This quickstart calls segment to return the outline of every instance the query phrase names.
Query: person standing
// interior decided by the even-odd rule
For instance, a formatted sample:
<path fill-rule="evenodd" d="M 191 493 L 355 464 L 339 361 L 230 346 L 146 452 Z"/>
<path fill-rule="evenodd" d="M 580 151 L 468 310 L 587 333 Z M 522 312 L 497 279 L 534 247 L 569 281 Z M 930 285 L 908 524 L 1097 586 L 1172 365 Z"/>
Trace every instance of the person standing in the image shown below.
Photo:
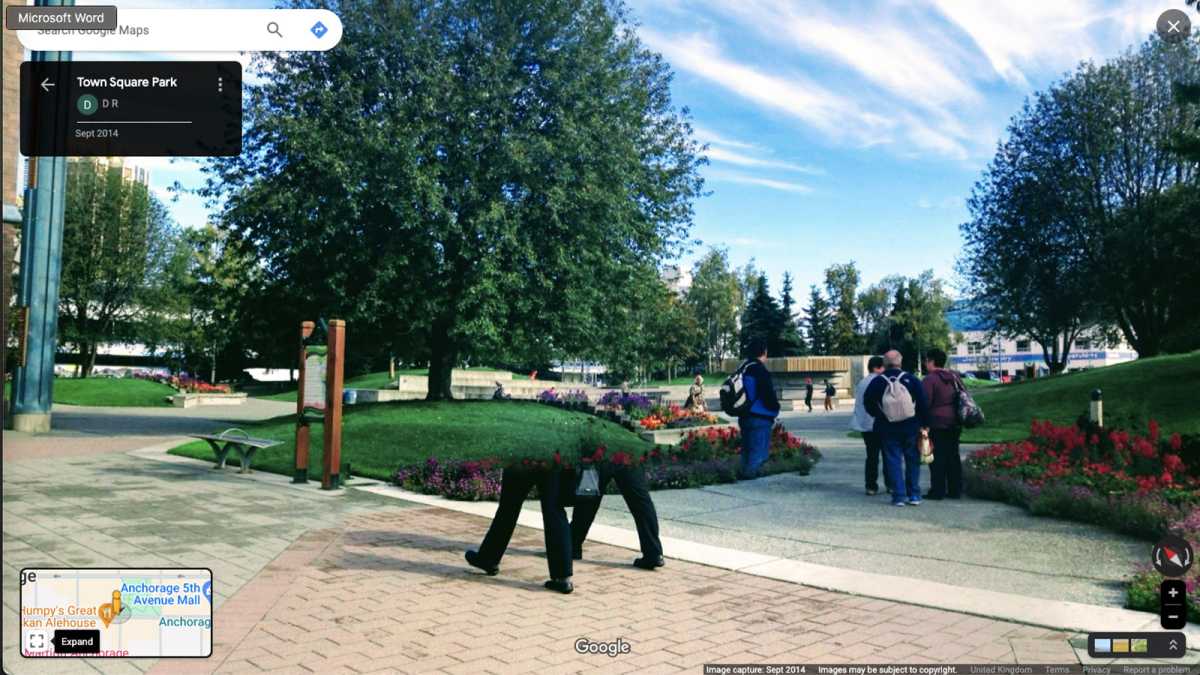
<path fill-rule="evenodd" d="M 836 389 L 827 378 L 824 382 L 824 392 L 825 396 L 824 403 L 824 409 L 826 412 L 830 412 L 834 410 L 833 399 L 836 393 Z"/>
<path fill-rule="evenodd" d="M 892 502 L 893 506 L 917 506 L 921 503 L 920 480 L 920 455 L 917 445 L 917 435 L 926 434 L 929 425 L 928 404 L 924 389 L 919 380 L 911 374 L 902 370 L 902 355 L 897 350 L 890 350 L 884 356 L 884 371 L 870 382 L 864 394 L 864 406 L 867 413 L 874 418 L 874 430 L 880 434 L 885 459 L 884 464 L 893 484 Z"/>
<path fill-rule="evenodd" d="M 540 497 L 545 541 L 550 578 L 544 585 L 548 589 L 567 594 L 575 590 L 571 579 L 573 571 L 570 527 L 562 501 L 562 492 L 574 486 L 574 472 L 557 467 L 543 468 L 513 466 L 503 469 L 499 502 L 494 518 L 478 550 L 468 550 L 465 554 L 466 562 L 492 576 L 499 574 L 499 563 L 507 548 L 516 525 L 524 501 L 530 491 L 536 486 Z"/>
<path fill-rule="evenodd" d="M 866 495 L 873 496 L 878 494 L 878 483 L 882 444 L 879 434 L 873 430 L 875 421 L 865 410 L 864 399 L 866 391 L 871 382 L 883 372 L 883 358 L 879 356 L 871 356 L 867 365 L 868 374 L 856 384 L 854 412 L 850 424 L 851 429 L 861 433 L 866 447 L 865 480 Z M 883 475 L 886 489 L 892 491 L 891 477 L 887 469 L 885 459 Z"/>
<path fill-rule="evenodd" d="M 814 387 L 811 378 L 805 378 L 805 397 L 804 402 L 807 408 L 807 412 L 811 413 L 813 409 L 812 406 L 812 400 L 814 392 Z"/>
<path fill-rule="evenodd" d="M 633 560 L 633 566 L 650 571 L 664 566 L 663 550 L 659 534 L 659 524 L 655 508 L 649 492 L 644 467 L 639 464 L 620 464 L 603 460 L 596 466 L 599 476 L 599 496 L 594 498 L 578 498 L 575 506 L 570 524 L 573 560 L 582 560 L 583 543 L 599 509 L 602 498 L 610 481 L 614 479 L 634 520 L 643 557 Z"/>
<path fill-rule="evenodd" d="M 743 365 L 743 383 L 749 405 L 745 413 L 737 417 L 741 434 L 741 457 L 739 478 L 745 480 L 757 478 L 760 468 L 768 459 L 771 432 L 780 410 L 780 406 L 774 386 L 772 376 L 765 364 L 768 357 L 766 340 L 757 339 L 750 342 L 747 363 Z"/>
<path fill-rule="evenodd" d="M 933 461 L 930 466 L 931 486 L 925 498 L 938 501 L 944 498 L 961 499 L 962 491 L 962 467 L 960 453 L 960 440 L 962 427 L 958 419 L 958 391 L 964 386 L 958 373 L 945 368 L 948 356 L 941 349 L 930 349 L 927 354 L 924 365 L 927 374 L 922 383 L 928 400 L 930 436 L 933 447 Z"/>

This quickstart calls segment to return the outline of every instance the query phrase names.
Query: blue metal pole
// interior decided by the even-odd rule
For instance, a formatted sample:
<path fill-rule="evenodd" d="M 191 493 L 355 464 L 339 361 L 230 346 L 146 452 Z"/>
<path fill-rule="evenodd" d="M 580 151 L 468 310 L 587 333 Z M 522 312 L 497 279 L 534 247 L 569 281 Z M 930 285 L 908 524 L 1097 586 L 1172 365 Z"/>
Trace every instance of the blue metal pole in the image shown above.
<path fill-rule="evenodd" d="M 50 431 L 54 364 L 57 345 L 57 326 L 66 181 L 66 161 L 64 156 L 35 158 L 31 163 L 31 174 L 24 195 L 20 261 L 19 303 L 28 309 L 27 324 L 26 361 L 14 369 L 12 396 L 12 428 L 19 431 L 41 432 Z M 71 61 L 71 52 L 33 52 L 32 61 Z M 36 6 L 74 6 L 74 0 L 36 0 Z M 68 86 L 55 89 L 57 96 L 67 97 Z"/>

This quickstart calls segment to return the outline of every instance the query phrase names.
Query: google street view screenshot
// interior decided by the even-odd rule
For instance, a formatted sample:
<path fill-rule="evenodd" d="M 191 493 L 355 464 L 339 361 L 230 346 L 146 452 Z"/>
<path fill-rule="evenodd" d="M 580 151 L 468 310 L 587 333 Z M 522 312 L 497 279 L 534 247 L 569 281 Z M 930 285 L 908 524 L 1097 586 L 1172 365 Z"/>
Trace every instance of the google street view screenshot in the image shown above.
<path fill-rule="evenodd" d="M 699 675 L 1200 675 L 1200 212 L 1200 0 L 28 0 L 5 0 L 2 67 L 3 297 L 2 672 L 45 673 L 695 673 Z"/>

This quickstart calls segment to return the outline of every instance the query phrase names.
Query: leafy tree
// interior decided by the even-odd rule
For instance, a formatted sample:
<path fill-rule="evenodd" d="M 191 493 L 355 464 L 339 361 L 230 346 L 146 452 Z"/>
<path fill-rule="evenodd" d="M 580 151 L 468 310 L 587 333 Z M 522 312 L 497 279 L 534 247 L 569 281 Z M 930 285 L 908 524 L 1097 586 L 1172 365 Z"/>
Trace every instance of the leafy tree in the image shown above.
<path fill-rule="evenodd" d="M 904 277 L 899 275 L 890 275 L 860 292 L 857 299 L 858 311 L 858 319 L 863 347 L 868 351 L 878 351 L 880 345 L 888 344 L 893 304 L 900 287 L 906 283 Z"/>
<path fill-rule="evenodd" d="M 783 278 L 780 303 L 784 321 L 783 331 L 780 338 L 781 344 L 780 356 L 788 356 L 803 355 L 808 351 L 795 316 L 795 300 L 793 296 L 793 286 L 791 273 L 785 271 Z"/>
<path fill-rule="evenodd" d="M 727 250 L 712 247 L 693 267 L 692 282 L 686 294 L 686 302 L 691 309 L 702 336 L 701 353 L 710 371 L 717 370 L 721 361 L 735 353 L 738 348 L 738 320 L 743 304 L 742 292 L 736 273 L 730 268 Z"/>
<path fill-rule="evenodd" d="M 620 3 L 603 0 L 533 0 L 516 4 L 477 0 L 347 0 L 337 5 L 346 30 L 336 51 L 265 53 L 261 83 L 247 88 L 243 153 L 210 162 L 206 194 L 223 203 L 222 221 L 254 252 L 262 268 L 264 296 L 271 297 L 274 343 L 290 345 L 297 321 L 322 315 L 348 320 L 348 353 L 429 361 L 429 398 L 449 398 L 451 369 L 462 359 L 538 362 L 565 355 L 594 356 L 618 336 L 612 308 L 622 306 L 632 280 L 685 243 L 692 216 L 692 199 L 701 192 L 698 150 L 682 113 L 671 106 L 669 66 L 641 46 Z M 293 0 L 300 7 L 324 3 Z"/>
<path fill-rule="evenodd" d="M 1064 80 L 1041 92 L 1013 119 L 1007 136 L 969 202 L 973 220 L 962 227 L 968 245 L 960 265 L 972 297 L 995 319 L 1002 335 L 1027 334 L 1045 346 L 1044 357 L 1052 373 L 1066 368 L 1073 340 L 1084 331 L 1114 324 L 1142 357 L 1157 354 L 1177 343 L 1170 336 L 1184 334 L 1196 319 L 1192 293 L 1181 293 L 1181 277 L 1164 271 L 1190 269 L 1200 251 L 1191 247 L 1185 229 L 1194 226 L 1196 212 L 1179 211 L 1176 199 L 1162 197 L 1177 186 L 1196 186 L 1198 163 L 1177 148 L 1195 115 L 1172 91 L 1174 85 L 1200 82 L 1200 51 L 1195 40 L 1172 45 L 1153 37 L 1141 47 L 1101 66 L 1085 63 Z"/>
<path fill-rule="evenodd" d="M 163 287 L 158 316 L 162 330 L 159 340 L 169 358 L 193 374 L 207 373 L 209 381 L 218 381 L 218 360 L 223 354 L 229 357 L 230 366 L 225 369 L 225 376 L 236 376 L 242 363 L 239 340 L 239 330 L 246 299 L 256 280 L 257 269 L 250 254 L 240 248 L 227 231 L 210 224 L 203 227 L 183 232 L 175 255 L 171 263 L 167 282 Z"/>
<path fill-rule="evenodd" d="M 973 219 L 960 227 L 966 244 L 959 266 L 976 307 L 994 320 L 997 332 L 1008 337 L 1027 335 L 1043 345 L 1045 362 L 1052 373 L 1061 372 L 1067 365 L 1072 344 L 1081 332 L 1101 320 L 1101 305 L 1088 246 L 1093 227 L 1085 182 L 1072 170 L 1075 157 L 1062 146 L 1074 133 L 1075 116 L 1067 114 L 1065 104 L 1070 97 L 1066 86 L 1061 85 L 1036 95 L 1010 123 L 1008 134 L 967 202 Z"/>
<path fill-rule="evenodd" d="M 833 335 L 833 323 L 832 306 L 816 285 L 811 285 L 809 304 L 805 309 L 805 322 L 809 347 L 813 355 L 831 355 Z"/>
<path fill-rule="evenodd" d="M 1097 137 L 1078 152 L 1088 161 L 1076 173 L 1090 178 L 1091 198 L 1099 207 L 1097 271 L 1109 315 L 1140 356 L 1151 356 L 1167 350 L 1174 337 L 1186 331 L 1198 321 L 1193 270 L 1200 251 L 1193 233 L 1200 213 L 1189 196 L 1199 188 L 1200 166 L 1195 156 L 1187 157 L 1188 145 L 1178 149 L 1173 141 L 1187 139 L 1200 115 L 1200 108 L 1177 99 L 1172 85 L 1188 87 L 1200 86 L 1200 41 L 1186 41 L 1175 46 L 1154 37 L 1135 52 L 1128 53 L 1101 68 L 1092 86 L 1080 86 L 1072 102 L 1081 107 L 1080 100 L 1101 100 L 1103 114 L 1096 115 Z"/>
<path fill-rule="evenodd" d="M 832 315 L 830 327 L 830 352 L 836 354 L 856 354 L 864 350 L 859 332 L 859 323 L 857 313 L 857 289 L 860 278 L 855 262 L 830 265 L 825 271 L 825 286 L 832 309 Z"/>
<path fill-rule="evenodd" d="M 927 270 L 917 277 L 903 279 L 897 288 L 895 302 L 888 320 L 887 343 L 878 345 L 877 351 L 881 353 L 890 349 L 900 350 L 904 358 L 903 368 L 915 373 L 923 366 L 925 352 L 932 348 L 949 349 L 951 341 L 950 330 L 946 315 L 952 303 L 940 280 L 934 277 L 932 270 Z"/>
<path fill-rule="evenodd" d="M 73 345 L 78 352 L 81 377 L 88 377 L 94 368 L 99 345 L 115 341 L 135 342 L 143 339 L 138 333 L 138 324 L 147 308 L 137 300 L 159 267 L 168 256 L 163 255 L 170 245 L 174 226 L 164 206 L 141 184 L 124 178 L 120 167 L 104 168 L 90 160 L 72 160 L 68 165 L 62 249 L 64 253 L 59 296 L 59 335 L 62 342 Z"/>

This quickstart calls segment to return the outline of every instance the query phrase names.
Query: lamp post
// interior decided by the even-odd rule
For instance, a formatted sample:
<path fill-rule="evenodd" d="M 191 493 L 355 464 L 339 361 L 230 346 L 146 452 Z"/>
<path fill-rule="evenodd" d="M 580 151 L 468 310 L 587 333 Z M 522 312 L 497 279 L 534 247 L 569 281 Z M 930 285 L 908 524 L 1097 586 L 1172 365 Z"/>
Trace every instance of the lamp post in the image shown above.
<path fill-rule="evenodd" d="M 1089 420 L 1098 426 L 1103 427 L 1103 413 L 1102 390 L 1097 388 L 1090 393 L 1089 416 Z"/>
<path fill-rule="evenodd" d="M 25 312 L 27 336 L 25 359 L 14 369 L 11 416 L 12 429 L 19 431 L 45 432 L 50 430 L 54 362 L 57 345 L 57 327 L 67 163 L 64 156 L 34 157 L 30 163 L 30 179 L 24 194 L 24 211 L 22 224 L 18 302 Z M 33 52 L 32 61 L 70 61 L 71 52 Z M 35 6 L 74 6 L 74 0 L 37 0 Z M 65 97 L 57 102 L 59 106 L 70 105 L 65 99 L 68 86 L 55 88 L 54 96 Z"/>

